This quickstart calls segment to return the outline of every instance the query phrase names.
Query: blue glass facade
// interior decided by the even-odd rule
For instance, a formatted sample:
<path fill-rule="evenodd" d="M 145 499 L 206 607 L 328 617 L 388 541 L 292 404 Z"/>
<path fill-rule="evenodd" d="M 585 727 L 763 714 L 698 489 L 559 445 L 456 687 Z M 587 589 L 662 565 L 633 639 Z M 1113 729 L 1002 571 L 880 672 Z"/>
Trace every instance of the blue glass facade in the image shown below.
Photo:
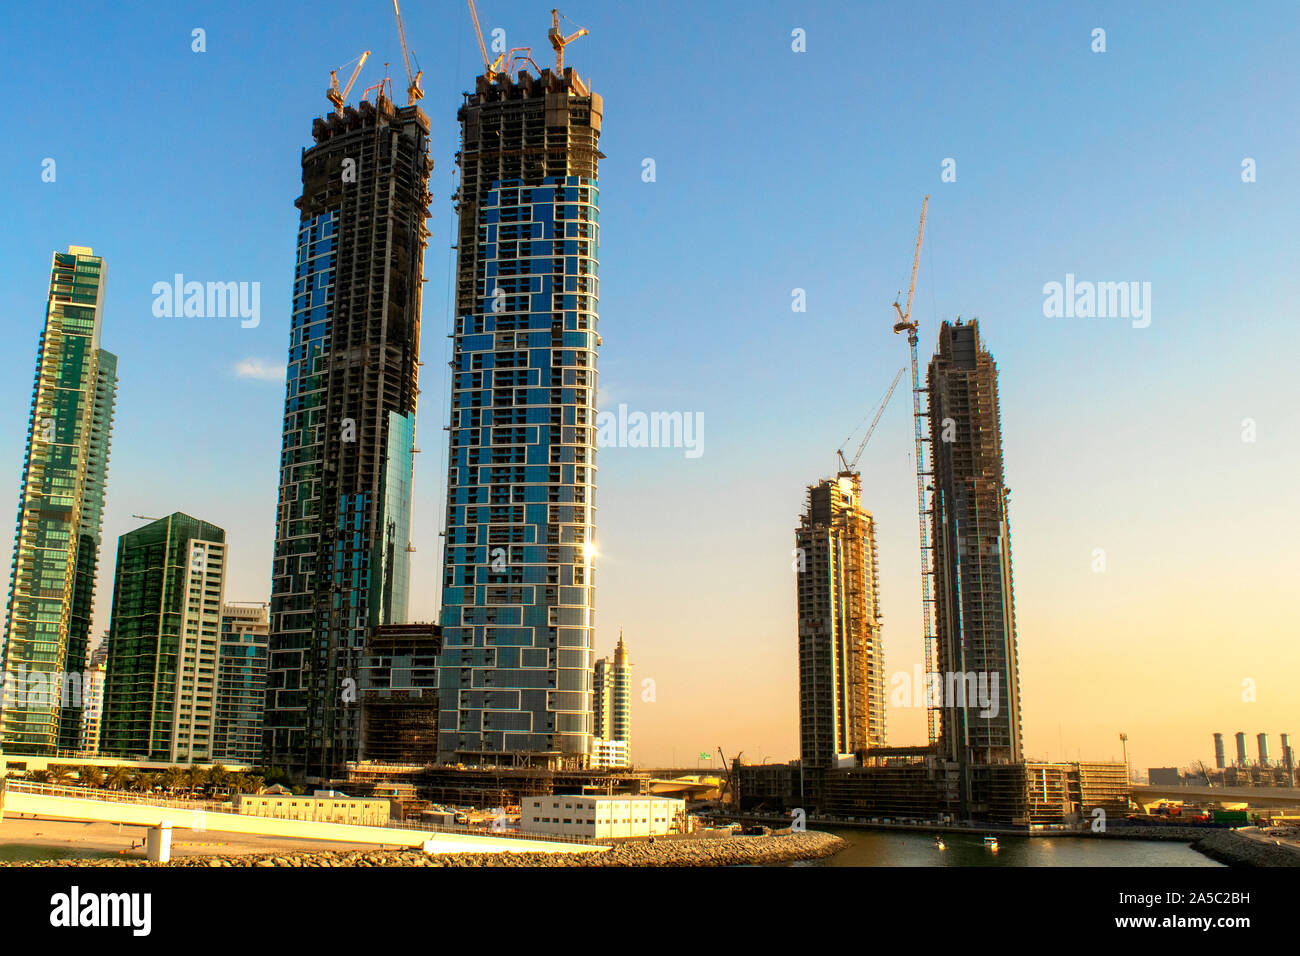
<path fill-rule="evenodd" d="M 530 186 L 516 179 L 490 182 L 478 207 L 473 308 L 456 315 L 455 326 L 442 624 L 444 649 L 439 661 L 440 754 L 446 759 L 521 752 L 587 754 L 592 734 L 594 491 L 599 216 L 597 183 L 589 177 L 548 177 Z"/>

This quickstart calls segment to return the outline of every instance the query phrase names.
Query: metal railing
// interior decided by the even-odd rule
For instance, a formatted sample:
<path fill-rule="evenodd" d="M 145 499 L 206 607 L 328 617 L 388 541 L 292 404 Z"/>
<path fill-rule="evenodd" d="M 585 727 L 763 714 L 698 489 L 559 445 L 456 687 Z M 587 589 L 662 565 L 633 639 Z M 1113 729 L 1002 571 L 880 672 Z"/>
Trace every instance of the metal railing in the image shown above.
<path fill-rule="evenodd" d="M 11 793 L 21 792 L 30 794 L 165 808 L 239 814 L 233 803 L 201 799 L 178 799 L 154 795 L 104 789 L 50 784 L 11 778 L 5 783 Z M 443 825 L 390 820 L 386 823 L 346 823 L 350 825 L 465 836 L 484 836 L 502 839 L 531 840 L 547 842 L 601 845 L 601 841 L 585 836 L 566 836 L 493 830 L 490 826 Z M 263 814 L 243 814 L 260 818 L 293 820 L 293 817 L 279 817 Z M 308 821 L 313 822 L 342 822 L 338 821 Z"/>
<path fill-rule="evenodd" d="M 18 779 L 8 779 L 6 785 L 10 792 L 99 801 L 109 803 L 126 803 L 167 808 L 212 812 L 235 812 L 233 804 L 206 799 L 185 799 L 90 787 L 80 787 L 43 783 Z"/>

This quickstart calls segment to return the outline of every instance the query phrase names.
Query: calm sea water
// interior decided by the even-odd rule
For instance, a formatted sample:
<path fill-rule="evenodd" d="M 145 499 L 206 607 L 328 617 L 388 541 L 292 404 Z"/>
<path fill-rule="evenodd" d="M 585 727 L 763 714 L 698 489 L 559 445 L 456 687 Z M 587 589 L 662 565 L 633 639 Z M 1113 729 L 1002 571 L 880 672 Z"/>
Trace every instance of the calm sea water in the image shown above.
<path fill-rule="evenodd" d="M 843 838 L 850 846 L 831 858 L 794 864 L 822 866 L 1049 866 L 1217 867 L 1222 866 L 1183 843 L 1162 841 L 1106 840 L 1091 838 L 999 837 L 999 851 L 985 849 L 981 835 L 944 834 L 946 849 L 941 851 L 934 846 L 934 835 L 927 833 L 819 828 Z"/>

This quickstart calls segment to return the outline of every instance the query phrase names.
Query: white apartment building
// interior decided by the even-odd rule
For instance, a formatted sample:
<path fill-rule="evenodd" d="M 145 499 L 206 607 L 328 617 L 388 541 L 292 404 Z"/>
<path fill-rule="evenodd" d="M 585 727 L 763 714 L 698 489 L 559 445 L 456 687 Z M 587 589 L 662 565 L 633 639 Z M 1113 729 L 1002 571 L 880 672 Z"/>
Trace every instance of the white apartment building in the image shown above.
<path fill-rule="evenodd" d="M 686 832 L 686 812 L 684 799 L 638 795 L 590 796 L 552 795 L 548 796 L 525 797 L 521 801 L 521 832 L 593 839 L 639 838 Z"/>

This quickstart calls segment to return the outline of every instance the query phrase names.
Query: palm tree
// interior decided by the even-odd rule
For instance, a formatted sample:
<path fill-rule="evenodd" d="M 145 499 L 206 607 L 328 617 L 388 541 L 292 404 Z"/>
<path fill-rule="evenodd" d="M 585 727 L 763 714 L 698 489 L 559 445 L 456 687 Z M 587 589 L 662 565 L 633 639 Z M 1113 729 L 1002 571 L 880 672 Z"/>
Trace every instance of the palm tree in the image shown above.
<path fill-rule="evenodd" d="M 191 794 L 191 796 L 196 789 L 200 789 L 207 785 L 209 778 L 209 773 L 205 768 L 195 765 L 190 765 L 185 771 L 185 775 L 188 785 L 188 789 Z"/>
<path fill-rule="evenodd" d="M 50 764 L 48 770 L 51 782 L 60 785 L 68 785 L 71 780 L 71 768 L 66 765 L 60 765 Z"/>
<path fill-rule="evenodd" d="M 51 782 L 52 776 L 50 770 L 31 770 L 26 773 L 26 779 L 33 782 L 43 783 L 47 783 Z"/>
<path fill-rule="evenodd" d="M 159 774 L 150 772 L 141 772 L 136 779 L 136 788 L 145 793 L 151 793 L 159 783 Z"/>
<path fill-rule="evenodd" d="M 111 768 L 105 776 L 105 784 L 108 788 L 118 790 L 126 788 L 131 782 L 131 772 L 128 768 L 118 765 Z"/>
<path fill-rule="evenodd" d="M 208 771 L 208 780 L 212 787 L 216 788 L 228 786 L 231 779 L 231 773 L 222 764 L 213 764 Z"/>
<path fill-rule="evenodd" d="M 162 785 L 169 793 L 173 792 L 184 784 L 186 775 L 185 771 L 180 766 L 170 766 L 163 771 L 161 778 Z"/>
<path fill-rule="evenodd" d="M 102 768 L 94 765 L 87 765 L 80 768 L 78 774 L 78 783 L 87 787 L 102 787 L 104 783 L 104 773 Z"/>
<path fill-rule="evenodd" d="M 261 792 L 266 785 L 266 780 L 262 776 L 250 773 L 245 776 L 242 784 L 242 788 L 241 792 L 253 794 Z"/>

